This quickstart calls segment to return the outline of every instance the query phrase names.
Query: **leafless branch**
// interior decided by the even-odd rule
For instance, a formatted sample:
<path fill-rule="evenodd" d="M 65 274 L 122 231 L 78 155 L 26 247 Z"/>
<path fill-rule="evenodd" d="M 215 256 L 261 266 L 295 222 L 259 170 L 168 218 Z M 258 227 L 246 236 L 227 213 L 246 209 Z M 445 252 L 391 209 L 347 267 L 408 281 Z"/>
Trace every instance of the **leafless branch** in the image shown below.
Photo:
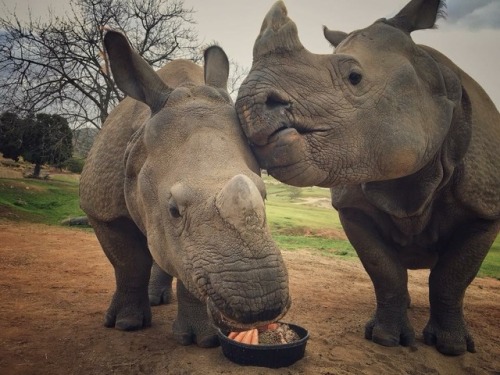
<path fill-rule="evenodd" d="M 12 12 L 0 16 L 0 111 L 12 110 L 17 113 L 54 112 L 62 115 L 72 122 L 72 127 L 92 125 L 99 129 L 111 109 L 124 98 L 109 73 L 109 67 L 102 43 L 104 24 L 124 31 L 133 45 L 146 60 L 157 68 L 170 60 L 181 57 L 198 60 L 197 34 L 193 30 L 192 10 L 184 8 L 183 1 L 171 0 L 71 0 L 70 9 L 64 17 L 51 17 L 45 22 L 30 17 L 29 21 L 24 23 Z"/>

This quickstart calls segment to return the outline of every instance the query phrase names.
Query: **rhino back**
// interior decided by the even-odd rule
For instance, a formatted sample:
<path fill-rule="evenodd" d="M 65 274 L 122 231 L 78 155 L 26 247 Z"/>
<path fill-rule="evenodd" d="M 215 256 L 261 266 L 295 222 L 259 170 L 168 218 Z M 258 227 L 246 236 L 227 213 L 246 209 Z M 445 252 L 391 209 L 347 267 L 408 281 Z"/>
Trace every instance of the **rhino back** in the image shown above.
<path fill-rule="evenodd" d="M 127 97 L 115 107 L 106 120 L 96 139 L 88 156 L 81 176 L 80 187 L 80 205 L 85 212 L 96 219 L 104 221 L 110 221 L 119 217 L 130 217 L 127 207 L 124 194 L 124 156 L 127 146 L 133 139 L 133 135 L 150 118 L 150 109 L 144 104 L 131 98 Z M 157 72 L 164 82 L 173 88 L 183 85 L 202 85 L 204 81 L 202 68 L 189 60 L 177 60 L 167 64 Z"/>
<path fill-rule="evenodd" d="M 500 153 L 497 148 L 500 143 L 500 115 L 495 105 L 480 85 L 472 78 L 441 53 L 429 47 L 421 46 L 436 60 L 449 68 L 459 76 L 463 87 L 471 101 L 471 138 L 469 146 L 464 158 L 455 192 L 462 203 L 485 218 L 491 219 L 500 218 L 500 167 Z"/>

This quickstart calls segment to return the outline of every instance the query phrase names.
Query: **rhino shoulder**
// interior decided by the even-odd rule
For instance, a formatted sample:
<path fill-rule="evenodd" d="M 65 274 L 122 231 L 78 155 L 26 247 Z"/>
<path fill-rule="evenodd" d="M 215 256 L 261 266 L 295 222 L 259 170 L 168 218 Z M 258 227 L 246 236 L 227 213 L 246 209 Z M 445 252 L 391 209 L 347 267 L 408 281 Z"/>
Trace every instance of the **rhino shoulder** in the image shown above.
<path fill-rule="evenodd" d="M 471 77 L 444 55 L 433 48 L 421 45 L 420 47 L 434 59 L 442 69 L 447 69 L 457 76 L 460 82 L 462 90 L 462 96 L 467 96 L 470 115 L 470 140 L 461 164 L 456 174 L 455 192 L 459 200 L 467 207 L 482 217 L 490 219 L 500 218 L 500 171 L 500 154 L 498 150 L 500 146 L 500 115 L 495 105 L 482 87 Z M 452 129 L 458 124 L 451 124 Z"/>
<path fill-rule="evenodd" d="M 463 165 L 459 174 L 460 178 L 457 187 L 457 194 L 464 204 L 487 219 L 493 219 L 500 218 L 500 151 L 500 114 L 490 99 L 478 84 L 464 87 L 470 99 L 471 111 L 471 136 L 469 145 L 463 160 Z"/>
<path fill-rule="evenodd" d="M 147 106 L 130 98 L 125 98 L 110 114 L 99 133 L 89 154 L 80 180 L 80 206 L 89 215 L 100 220 L 109 221 L 119 217 L 129 217 L 124 195 L 124 156 L 128 143 L 137 129 L 142 125 L 149 115 L 149 110 Z"/>
<path fill-rule="evenodd" d="M 473 131 L 470 145 L 467 153 L 463 161 L 463 165 L 459 173 L 459 178 L 455 188 L 455 193 L 462 203 L 485 219 L 500 219 L 500 153 L 497 151 L 500 146 L 500 121 L 497 128 L 489 132 L 483 127 L 476 125 Z"/>

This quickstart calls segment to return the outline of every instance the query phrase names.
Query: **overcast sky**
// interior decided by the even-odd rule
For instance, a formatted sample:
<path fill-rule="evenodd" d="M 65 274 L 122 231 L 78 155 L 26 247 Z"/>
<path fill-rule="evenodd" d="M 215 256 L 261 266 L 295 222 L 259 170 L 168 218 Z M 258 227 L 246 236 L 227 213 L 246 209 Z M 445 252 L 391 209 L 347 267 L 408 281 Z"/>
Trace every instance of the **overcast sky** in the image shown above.
<path fill-rule="evenodd" d="M 414 32 L 412 36 L 416 42 L 432 46 L 445 54 L 483 86 L 483 87 L 500 109 L 500 0 L 447 0 L 447 18 L 438 21 L 438 29 Z M 194 18 L 201 42 L 208 43 L 215 41 L 224 48 L 229 57 L 244 67 L 250 67 L 252 60 L 252 48 L 264 17 L 275 0 L 184 0 L 185 6 L 195 10 Z M 406 4 L 408 0 L 285 0 L 290 18 L 296 22 L 301 40 L 305 47 L 315 53 L 330 53 L 331 48 L 322 35 L 322 25 L 347 32 L 367 26 L 379 18 L 393 16 Z M 33 14 L 43 15 L 50 5 L 57 12 L 61 12 L 68 4 L 69 0 L 0 0 L 10 9 L 17 7 L 17 14 L 26 14 L 28 6 L 32 8 Z"/>

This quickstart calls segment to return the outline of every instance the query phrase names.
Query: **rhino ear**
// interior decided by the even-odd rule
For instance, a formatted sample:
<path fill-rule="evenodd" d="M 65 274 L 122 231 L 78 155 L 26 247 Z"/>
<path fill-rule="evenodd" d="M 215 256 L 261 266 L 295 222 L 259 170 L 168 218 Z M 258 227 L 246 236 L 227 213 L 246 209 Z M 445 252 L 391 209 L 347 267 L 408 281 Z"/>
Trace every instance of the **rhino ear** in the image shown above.
<path fill-rule="evenodd" d="M 409 33 L 410 33 L 416 30 L 433 28 L 438 17 L 439 16 L 444 16 L 445 0 L 411 0 L 394 18 L 387 20 L 395 26 Z"/>
<path fill-rule="evenodd" d="M 223 49 L 215 45 L 208 48 L 204 51 L 204 73 L 205 83 L 208 85 L 223 89 L 223 90 L 227 91 L 227 86 L 229 71 L 229 62 L 227 56 L 223 50 Z"/>
<path fill-rule="evenodd" d="M 122 33 L 112 30 L 108 30 L 104 36 L 104 43 L 114 80 L 119 88 L 127 95 L 146 104 L 155 112 L 162 107 L 171 91 L 171 90 L 161 79 L 149 64 L 136 52 L 131 47 L 126 37 Z"/>
<path fill-rule="evenodd" d="M 323 26 L 323 32 L 324 36 L 330 43 L 333 47 L 337 47 L 347 36 L 348 34 L 344 32 L 340 31 L 336 31 L 328 29 L 326 26 Z"/>

